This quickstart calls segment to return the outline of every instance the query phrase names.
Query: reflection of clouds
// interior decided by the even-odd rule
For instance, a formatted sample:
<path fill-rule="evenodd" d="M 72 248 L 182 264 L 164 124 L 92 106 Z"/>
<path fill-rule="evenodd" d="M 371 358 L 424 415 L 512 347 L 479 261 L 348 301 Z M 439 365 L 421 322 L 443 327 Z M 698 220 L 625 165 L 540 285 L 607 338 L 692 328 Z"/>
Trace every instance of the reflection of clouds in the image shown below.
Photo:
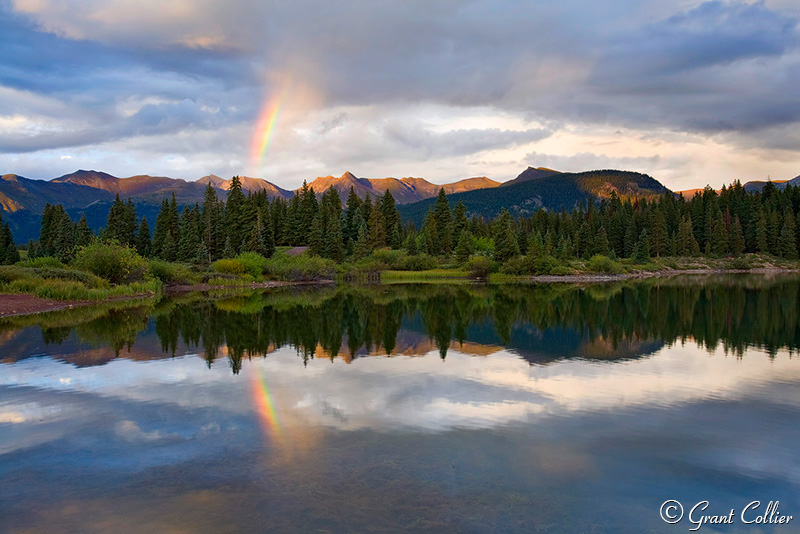
<path fill-rule="evenodd" d="M 148 443 L 153 442 L 168 441 L 178 441 L 183 438 L 177 434 L 168 433 L 158 430 L 154 430 L 147 432 L 142 430 L 136 422 L 128 420 L 117 422 L 115 429 L 116 435 L 129 442 L 144 442 Z"/>
<path fill-rule="evenodd" d="M 230 413 L 247 414 L 253 410 L 246 382 L 255 365 L 261 368 L 270 386 L 282 426 L 310 427 L 319 425 L 346 430 L 362 428 L 391 429 L 399 426 L 439 431 L 457 427 L 485 428 L 538 418 L 563 415 L 579 411 L 602 411 L 632 407 L 667 406 L 707 399 L 735 399 L 758 394 L 771 382 L 800 380 L 800 367 L 782 353 L 773 361 L 760 351 L 750 350 L 742 360 L 727 357 L 722 349 L 710 352 L 692 344 L 664 348 L 649 358 L 610 363 L 564 360 L 545 366 L 533 366 L 504 350 L 486 358 L 472 358 L 453 350 L 443 362 L 435 352 L 421 358 L 401 357 L 360 359 L 347 366 L 342 361 L 312 360 L 305 368 L 291 349 L 282 349 L 263 359 L 245 361 L 240 375 L 231 375 L 226 361 L 217 362 L 210 371 L 195 357 L 139 363 L 117 360 L 106 366 L 79 369 L 43 358 L 3 367 L 3 383 L 10 386 L 29 386 L 58 391 L 75 391 L 140 402 L 174 405 L 189 409 L 212 408 Z M 19 409 L 3 411 L 10 420 Z M 796 405 L 794 395 L 784 401 Z"/>
<path fill-rule="evenodd" d="M 48 406 L 43 405 L 38 402 L 28 402 L 28 403 L 12 405 L 0 405 L 0 424 L 20 424 L 28 422 L 41 422 L 56 416 L 62 412 L 61 407 L 52 405 Z"/>

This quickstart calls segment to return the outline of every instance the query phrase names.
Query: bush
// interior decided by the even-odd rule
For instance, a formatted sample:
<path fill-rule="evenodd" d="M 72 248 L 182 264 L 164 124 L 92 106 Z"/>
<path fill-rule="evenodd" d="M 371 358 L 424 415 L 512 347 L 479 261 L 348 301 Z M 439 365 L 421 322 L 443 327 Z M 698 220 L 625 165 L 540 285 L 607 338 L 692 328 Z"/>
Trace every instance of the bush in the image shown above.
<path fill-rule="evenodd" d="M 97 241 L 80 248 L 75 256 L 72 265 L 77 268 L 94 274 L 115 284 L 127 283 L 144 280 L 148 269 L 148 263 L 131 248 L 114 243 L 105 243 Z"/>
<path fill-rule="evenodd" d="M 260 278 L 264 272 L 268 261 L 265 257 L 255 252 L 245 252 L 236 257 L 244 266 L 245 272 L 246 272 L 255 278 Z"/>
<path fill-rule="evenodd" d="M 386 265 L 390 269 L 401 269 L 406 260 L 408 254 L 403 250 L 379 249 L 374 251 L 364 259 L 368 262 L 373 261 L 378 262 Z"/>
<path fill-rule="evenodd" d="M 554 257 L 549 255 L 545 255 L 536 258 L 533 263 L 533 272 L 537 275 L 564 275 L 570 273 L 570 269 L 560 261 Z"/>
<path fill-rule="evenodd" d="M 732 258 L 726 262 L 726 268 L 730 269 L 741 270 L 749 270 L 753 268 L 752 262 L 750 258 L 746 256 L 741 256 Z"/>
<path fill-rule="evenodd" d="M 56 258 L 49 256 L 45 256 L 41 257 L 30 259 L 24 262 L 21 262 L 22 266 L 34 268 L 43 268 L 47 267 L 52 268 L 64 268 L 67 266 Z"/>
<path fill-rule="evenodd" d="M 8 284 L 14 281 L 28 276 L 28 270 L 18 266 L 0 266 L 0 284 Z"/>
<path fill-rule="evenodd" d="M 587 266 L 591 271 L 596 272 L 612 274 L 617 274 L 622 273 L 624 269 L 621 264 L 603 255 L 598 254 L 591 257 L 588 262 Z"/>
<path fill-rule="evenodd" d="M 337 273 L 337 266 L 334 261 L 316 256 L 311 256 L 303 254 L 295 257 L 291 257 L 284 254 L 276 254 L 272 258 L 268 259 L 264 271 L 264 275 L 277 279 L 291 281 L 310 281 L 334 279 Z"/>
<path fill-rule="evenodd" d="M 491 273 L 495 271 L 495 263 L 485 256 L 473 256 L 466 262 L 466 268 L 470 275 L 471 276 L 477 278 L 486 278 Z"/>
<path fill-rule="evenodd" d="M 150 275 L 164 283 L 188 283 L 199 282 L 200 276 L 192 271 L 184 265 L 155 259 L 149 260 L 149 271 Z"/>
<path fill-rule="evenodd" d="M 500 267 L 500 272 L 511 275 L 529 275 L 533 270 L 533 262 L 530 258 L 523 256 L 516 256 L 511 258 L 504 264 Z"/>
<path fill-rule="evenodd" d="M 421 254 L 417 255 L 407 256 L 402 266 L 402 270 L 417 271 L 436 269 L 438 266 L 437 260 L 433 257 L 427 254 Z"/>
<path fill-rule="evenodd" d="M 42 278 L 47 279 L 56 279 L 60 280 L 78 282 L 92 288 L 99 288 L 108 286 L 108 282 L 98 276 L 91 273 L 72 269 L 44 267 L 40 268 L 33 268 L 31 271 Z"/>
<path fill-rule="evenodd" d="M 210 267 L 216 272 L 226 274 L 240 275 L 246 273 L 246 267 L 243 261 L 237 258 L 232 259 L 221 259 L 214 262 Z"/>

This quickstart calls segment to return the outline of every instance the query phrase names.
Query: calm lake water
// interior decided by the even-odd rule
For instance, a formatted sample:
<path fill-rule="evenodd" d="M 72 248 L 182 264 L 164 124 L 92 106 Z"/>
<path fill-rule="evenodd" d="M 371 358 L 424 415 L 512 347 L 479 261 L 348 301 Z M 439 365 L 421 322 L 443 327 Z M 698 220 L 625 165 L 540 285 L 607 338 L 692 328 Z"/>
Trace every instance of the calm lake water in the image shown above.
<path fill-rule="evenodd" d="M 769 277 L 691 277 L 583 287 L 566 286 L 398 285 L 273 290 L 235 295 L 184 295 L 150 304 L 124 303 L 0 321 L 0 532 L 20 533 L 473 532 L 688 533 L 690 507 L 705 500 L 711 504 L 701 515 L 733 515 L 733 525 L 704 525 L 699 532 L 797 532 L 800 525 L 800 339 L 800 277 Z M 753 500 L 762 504 L 744 518 L 755 521 L 770 501 L 779 501 L 780 514 L 797 516 L 789 525 L 743 524 L 740 513 Z M 675 499 L 685 506 L 686 518 L 670 526 L 658 514 L 663 502 Z"/>

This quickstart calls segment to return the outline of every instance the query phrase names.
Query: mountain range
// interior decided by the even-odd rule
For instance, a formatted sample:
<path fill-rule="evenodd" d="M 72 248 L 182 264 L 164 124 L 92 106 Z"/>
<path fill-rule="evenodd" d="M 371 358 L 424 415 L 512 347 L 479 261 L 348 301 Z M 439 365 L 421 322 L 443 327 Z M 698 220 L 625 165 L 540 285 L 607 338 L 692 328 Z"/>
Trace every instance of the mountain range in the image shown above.
<path fill-rule="evenodd" d="M 105 225 L 109 208 L 117 194 L 124 199 L 130 198 L 136 206 L 139 217 L 145 216 L 152 226 L 163 199 L 174 193 L 180 205 L 201 203 L 206 186 L 211 184 L 222 198 L 230 188 L 231 181 L 212 174 L 194 181 L 158 176 L 140 175 L 120 178 L 104 172 L 91 170 L 80 170 L 51 180 L 36 180 L 13 174 L 0 176 L 0 208 L 3 218 L 9 222 L 16 241 L 23 243 L 38 237 L 40 217 L 46 203 L 61 204 L 75 221 L 83 214 L 94 231 Z M 398 204 L 412 203 L 435 196 L 442 186 L 448 194 L 497 187 L 502 184 L 481 176 L 444 184 L 434 184 L 422 178 L 358 178 L 348 171 L 340 177 L 326 176 L 316 178 L 308 184 L 319 196 L 330 187 L 334 187 L 345 201 L 351 187 L 362 199 L 368 194 L 374 198 L 383 195 L 386 190 L 390 190 Z M 270 198 L 290 199 L 296 191 L 284 189 L 264 179 L 241 176 L 240 181 L 245 192 L 266 191 Z"/>
<path fill-rule="evenodd" d="M 564 173 L 544 167 L 528 167 L 515 178 L 503 183 L 484 177 L 473 177 L 446 184 L 434 184 L 422 178 L 360 178 L 347 171 L 341 177 L 328 176 L 319 177 L 308 183 L 319 196 L 330 187 L 335 188 L 344 202 L 351 188 L 362 198 L 368 194 L 374 198 L 389 190 L 399 205 L 402 217 L 419 224 L 442 187 L 454 203 L 460 200 L 467 206 L 467 212 L 493 218 L 503 206 L 516 215 L 528 215 L 540 207 L 552 210 L 570 209 L 579 202 L 607 198 L 612 191 L 621 197 L 650 197 L 670 191 L 653 177 L 634 172 L 610 170 L 579 173 Z M 75 221 L 83 214 L 94 231 L 105 225 L 109 208 L 116 195 L 134 202 L 139 217 L 145 216 L 152 225 L 159 210 L 162 199 L 174 193 L 180 206 L 201 202 L 205 188 L 210 183 L 223 199 L 232 181 L 212 174 L 193 181 L 160 176 L 140 175 L 120 178 L 104 172 L 91 170 L 80 170 L 49 180 L 30 179 L 14 174 L 0 176 L 0 210 L 4 220 L 9 222 L 16 241 L 22 243 L 38 237 L 40 217 L 45 204 L 62 204 Z M 290 199 L 296 191 L 284 189 L 264 179 L 240 176 L 244 192 L 266 191 L 270 198 Z M 761 189 L 766 182 L 748 182 L 743 186 L 748 190 Z M 800 185 L 800 177 L 786 182 L 773 182 L 779 187 L 785 187 L 785 183 Z"/>

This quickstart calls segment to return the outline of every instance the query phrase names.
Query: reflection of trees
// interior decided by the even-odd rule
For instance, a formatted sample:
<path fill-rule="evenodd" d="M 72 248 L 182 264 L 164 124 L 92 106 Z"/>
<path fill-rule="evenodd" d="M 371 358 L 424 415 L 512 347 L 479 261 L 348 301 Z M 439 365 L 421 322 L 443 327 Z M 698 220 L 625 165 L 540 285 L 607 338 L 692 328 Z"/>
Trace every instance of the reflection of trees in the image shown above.
<path fill-rule="evenodd" d="M 304 361 L 321 355 L 350 357 L 371 352 L 395 353 L 401 324 L 416 323 L 444 358 L 453 342 L 483 342 L 479 337 L 488 330 L 504 346 L 519 340 L 521 324 L 538 332 L 569 332 L 598 348 L 625 346 L 630 356 L 632 344 L 642 340 L 658 340 L 669 343 L 691 338 L 710 348 L 720 345 L 740 356 L 746 346 L 759 346 L 773 353 L 780 348 L 797 349 L 800 345 L 797 308 L 800 284 L 796 278 L 721 278 L 633 282 L 580 288 L 563 285 L 437 285 L 343 286 L 318 290 L 283 290 L 220 298 L 191 295 L 163 301 L 152 310 L 150 306 L 114 309 L 74 325 L 62 319 L 41 326 L 46 343 L 61 343 L 74 331 L 81 340 L 113 347 L 116 352 L 135 341 L 137 334 L 146 328 L 149 315 L 154 316 L 155 330 L 164 353 L 173 355 L 181 345 L 202 348 L 209 365 L 222 353 L 228 357 L 234 373 L 239 371 L 243 358 L 263 355 L 286 345 L 294 346 Z"/>

